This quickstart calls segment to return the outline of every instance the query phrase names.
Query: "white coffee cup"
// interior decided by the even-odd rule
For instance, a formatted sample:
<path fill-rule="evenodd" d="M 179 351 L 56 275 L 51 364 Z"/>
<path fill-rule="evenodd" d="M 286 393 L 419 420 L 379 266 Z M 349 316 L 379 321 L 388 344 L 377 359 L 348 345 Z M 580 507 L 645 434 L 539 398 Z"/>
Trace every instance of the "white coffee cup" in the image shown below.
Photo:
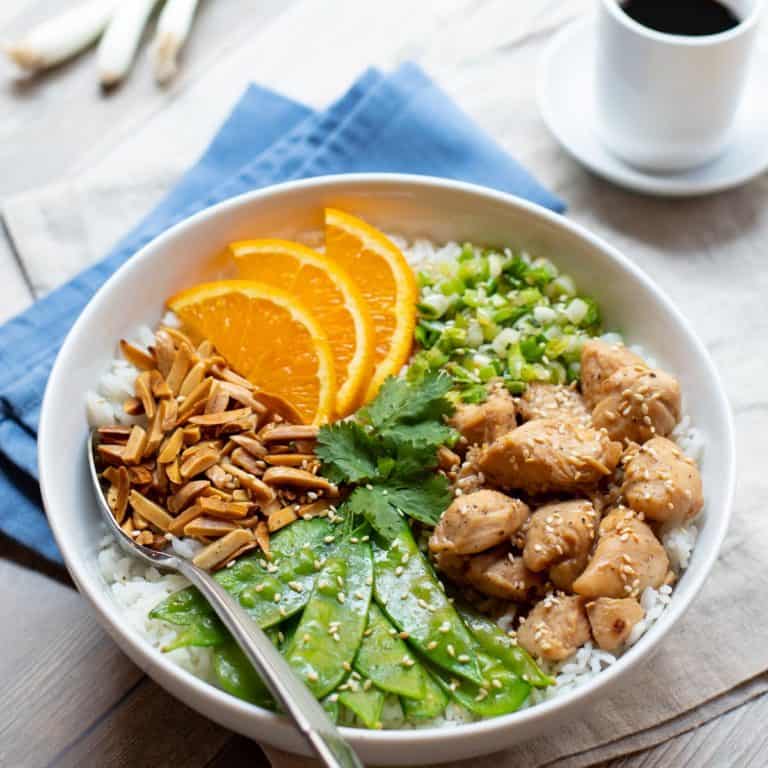
<path fill-rule="evenodd" d="M 652 171 L 681 171 L 701 165 L 715 158 L 726 148 L 749 72 L 749 63 L 763 0 L 722 0 L 741 20 L 738 25 L 722 33 L 703 36 L 689 36 L 661 33 L 638 23 L 623 11 L 618 0 L 600 0 L 596 65 L 596 107 L 598 135 L 608 149 L 630 164 Z"/>

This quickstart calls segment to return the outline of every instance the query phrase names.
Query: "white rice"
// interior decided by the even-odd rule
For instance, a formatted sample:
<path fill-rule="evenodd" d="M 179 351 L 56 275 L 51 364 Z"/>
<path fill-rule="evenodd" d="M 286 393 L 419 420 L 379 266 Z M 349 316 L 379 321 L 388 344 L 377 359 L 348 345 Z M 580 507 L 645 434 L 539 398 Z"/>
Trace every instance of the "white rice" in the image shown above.
<path fill-rule="evenodd" d="M 162 649 L 175 639 L 176 631 L 163 622 L 148 619 L 149 611 L 172 593 L 187 586 L 187 580 L 178 575 L 165 575 L 124 554 L 112 536 L 108 534 L 102 539 L 99 557 L 100 569 L 116 603 L 123 609 L 127 622 L 155 648 Z M 143 419 L 124 415 L 122 401 L 133 394 L 133 387 L 138 370 L 122 358 L 114 358 L 102 377 L 96 390 L 86 393 L 88 423 L 93 427 L 115 423 L 130 424 Z M 622 651 L 610 654 L 587 643 L 568 659 L 558 664 L 545 665 L 547 672 L 555 677 L 555 685 L 541 690 L 533 690 L 526 707 L 560 696 L 583 684 L 617 661 Z M 704 511 L 696 521 L 670 528 L 662 532 L 662 541 L 674 571 L 679 575 L 689 564 Z M 400 236 L 389 236 L 402 249 L 410 265 L 417 271 L 425 262 L 449 262 L 457 258 L 461 250 L 460 244 L 453 242 L 437 247 L 428 240 L 418 239 L 409 245 Z M 397 698 L 389 696 L 381 722 L 388 728 L 454 726 L 476 719 L 468 712 L 451 701 L 442 717 L 415 725 L 406 723 Z M 647 588 L 640 597 L 645 616 L 633 629 L 626 644 L 628 648 L 637 642 L 671 604 L 673 589 L 668 585 L 657 589 Z M 174 662 L 202 679 L 212 682 L 211 650 L 206 648 L 184 648 L 167 653 Z M 701 466 L 705 443 L 704 436 L 691 425 L 689 416 L 685 413 L 671 436 L 685 453 Z M 153 342 L 153 330 L 148 326 L 141 326 L 127 339 L 143 350 Z M 173 538 L 172 546 L 177 554 L 190 558 L 201 545 L 194 540 Z M 516 610 L 512 608 L 498 623 L 506 630 L 512 627 Z M 635 345 L 630 348 L 654 366 L 655 360 L 641 347 Z M 178 323 L 173 313 L 167 313 L 162 322 L 175 327 Z M 619 334 L 605 334 L 607 341 L 622 342 Z"/>

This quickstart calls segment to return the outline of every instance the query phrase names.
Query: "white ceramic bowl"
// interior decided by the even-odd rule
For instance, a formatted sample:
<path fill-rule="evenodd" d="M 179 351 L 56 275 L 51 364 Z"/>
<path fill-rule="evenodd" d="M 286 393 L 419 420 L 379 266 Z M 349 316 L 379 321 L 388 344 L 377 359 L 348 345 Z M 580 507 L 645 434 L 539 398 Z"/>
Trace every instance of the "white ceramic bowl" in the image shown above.
<path fill-rule="evenodd" d="M 230 240 L 253 237 L 300 237 L 321 231 L 323 206 L 332 205 L 358 214 L 385 231 L 440 241 L 454 240 L 518 246 L 550 259 L 574 277 L 580 289 L 597 297 L 604 311 L 606 327 L 621 329 L 630 342 L 641 343 L 666 367 L 680 377 L 689 414 L 708 439 L 703 470 L 707 510 L 691 563 L 676 588 L 671 606 L 645 636 L 613 665 L 586 685 L 553 701 L 510 715 L 463 726 L 437 730 L 367 731 L 348 729 L 344 733 L 367 763 L 408 765 L 457 759 L 489 753 L 543 732 L 555 733 L 559 724 L 576 717 L 599 696 L 605 696 L 642 658 L 647 657 L 686 609 L 702 585 L 718 553 L 728 525 L 734 481 L 734 452 L 730 411 L 719 377 L 704 347 L 669 299 L 633 264 L 613 248 L 569 220 L 514 197 L 467 184 L 415 176 L 367 174 L 293 182 L 250 193 L 204 211 L 178 225 L 142 249 L 106 283 L 88 305 L 66 339 L 50 377 L 42 409 L 39 434 L 39 462 L 42 490 L 48 517 L 69 570 L 81 593 L 92 602 L 101 623 L 126 653 L 158 683 L 199 712 L 240 733 L 287 750 L 304 751 L 303 743 L 285 719 L 232 697 L 181 670 L 126 625 L 98 570 L 97 556 L 100 526 L 86 471 L 85 442 L 87 431 L 84 396 L 95 384 L 115 352 L 117 339 L 138 325 L 160 321 L 164 299 L 185 286 L 223 274 L 225 260 L 215 258 Z"/>

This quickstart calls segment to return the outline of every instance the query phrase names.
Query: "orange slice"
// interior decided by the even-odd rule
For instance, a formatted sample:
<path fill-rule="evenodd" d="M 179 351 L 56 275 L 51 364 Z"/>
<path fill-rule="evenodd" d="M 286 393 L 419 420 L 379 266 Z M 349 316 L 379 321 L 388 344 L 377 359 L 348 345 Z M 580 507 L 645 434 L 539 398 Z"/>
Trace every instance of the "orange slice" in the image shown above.
<path fill-rule="evenodd" d="M 325 209 L 326 255 L 346 270 L 358 286 L 370 309 L 375 333 L 374 372 L 365 395 L 365 401 L 372 399 L 387 376 L 397 374 L 410 356 L 416 319 L 416 306 L 418 291 L 415 275 L 399 249 L 383 234 L 360 219 L 335 209 Z"/>
<path fill-rule="evenodd" d="M 240 278 L 254 280 L 281 288 L 299 299 L 314 316 L 327 335 L 334 358 L 337 387 L 335 410 L 338 417 L 346 416 L 358 406 L 363 398 L 372 377 L 375 342 L 374 328 L 367 304 L 356 284 L 341 266 L 329 258 L 300 243 L 276 239 L 237 241 L 230 244 L 229 249 L 234 258 Z"/>
<path fill-rule="evenodd" d="M 290 401 L 306 423 L 322 423 L 332 418 L 335 402 L 335 376 L 332 352 L 325 333 L 313 315 L 293 296 L 273 286 L 246 280 L 225 280 L 201 284 L 180 292 L 167 301 L 167 305 L 192 331 L 210 340 L 236 372 L 247 378 L 258 387 Z"/>

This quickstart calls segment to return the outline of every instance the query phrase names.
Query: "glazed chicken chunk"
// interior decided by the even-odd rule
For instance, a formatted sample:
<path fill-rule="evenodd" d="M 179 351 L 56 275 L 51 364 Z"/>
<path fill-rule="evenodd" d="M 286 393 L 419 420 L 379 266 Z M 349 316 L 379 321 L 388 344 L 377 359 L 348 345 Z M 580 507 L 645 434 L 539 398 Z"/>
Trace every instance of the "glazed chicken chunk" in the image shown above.
<path fill-rule="evenodd" d="M 605 381 L 618 370 L 626 366 L 639 365 L 645 365 L 644 361 L 622 344 L 610 344 L 599 339 L 589 339 L 583 346 L 581 358 L 581 391 L 587 406 L 591 409 L 598 403 L 602 396 L 602 388 Z"/>
<path fill-rule="evenodd" d="M 655 437 L 647 442 L 626 462 L 622 492 L 627 504 L 635 511 L 644 514 L 646 518 L 656 521 L 681 523 L 696 516 L 703 506 L 703 493 L 701 477 L 695 462 L 684 455 L 675 443 L 663 437 Z"/>
<path fill-rule="evenodd" d="M 545 579 L 540 575 L 532 572 L 525 565 L 521 556 L 513 554 L 508 547 L 501 546 L 469 558 L 466 573 L 466 580 L 478 591 L 488 596 L 519 602 L 528 602 L 544 594 Z"/>
<path fill-rule="evenodd" d="M 475 554 L 507 541 L 529 516 L 529 509 L 526 504 L 496 491 L 485 489 L 457 497 L 443 514 L 429 541 L 429 548 L 434 553 L 447 552 L 458 555 Z"/>
<path fill-rule="evenodd" d="M 590 413 L 582 396 L 575 388 L 562 385 L 534 382 L 529 384 L 520 399 L 519 408 L 524 421 L 549 418 L 568 419 L 587 426 L 590 422 Z"/>
<path fill-rule="evenodd" d="M 637 600 L 632 598 L 614 598 L 602 597 L 586 604 L 586 610 L 593 637 L 600 648 L 607 651 L 614 651 L 626 642 L 633 628 L 644 616 L 644 611 Z"/>
<path fill-rule="evenodd" d="M 546 597 L 535 606 L 519 629 L 517 635 L 518 642 L 526 650 L 535 657 L 551 661 L 560 661 L 570 656 L 582 645 L 591 639 L 590 627 L 584 607 L 584 597 L 558 595 Z"/>
<path fill-rule="evenodd" d="M 602 385 L 602 397 L 593 410 L 592 421 L 596 428 L 604 428 L 612 440 L 625 440 L 642 444 L 656 435 L 663 436 L 670 434 L 679 420 L 681 411 L 681 391 L 677 379 L 663 371 L 636 365 L 622 368 L 611 375 Z"/>
<path fill-rule="evenodd" d="M 613 473 L 621 454 L 621 445 L 610 440 L 605 433 L 567 421 L 556 419 L 537 419 L 528 422 L 498 439 L 480 453 L 477 462 L 480 470 L 494 483 L 502 487 L 521 489 L 530 493 L 572 491 L 595 484 L 602 478 Z"/>
<path fill-rule="evenodd" d="M 609 597 L 614 598 L 637 597 L 648 586 L 658 588 L 663 584 L 669 571 L 669 561 L 665 550 L 649 526 L 638 518 L 635 512 L 625 507 L 618 507 L 609 513 L 600 523 L 598 540 L 593 554 L 585 570 L 573 583 L 573 591 L 588 598 Z"/>
<path fill-rule="evenodd" d="M 470 445 L 489 443 L 517 427 L 515 401 L 505 389 L 499 389 L 491 392 L 485 402 L 480 404 L 467 404 L 459 406 L 449 422 Z"/>
<path fill-rule="evenodd" d="M 587 563 L 596 532 L 599 518 L 592 504 L 585 500 L 574 500 L 549 504 L 537 509 L 530 519 L 523 555 L 524 563 L 530 570 L 538 573 L 550 568 L 550 578 L 559 589 L 570 590 L 572 582 L 583 570 Z"/>

